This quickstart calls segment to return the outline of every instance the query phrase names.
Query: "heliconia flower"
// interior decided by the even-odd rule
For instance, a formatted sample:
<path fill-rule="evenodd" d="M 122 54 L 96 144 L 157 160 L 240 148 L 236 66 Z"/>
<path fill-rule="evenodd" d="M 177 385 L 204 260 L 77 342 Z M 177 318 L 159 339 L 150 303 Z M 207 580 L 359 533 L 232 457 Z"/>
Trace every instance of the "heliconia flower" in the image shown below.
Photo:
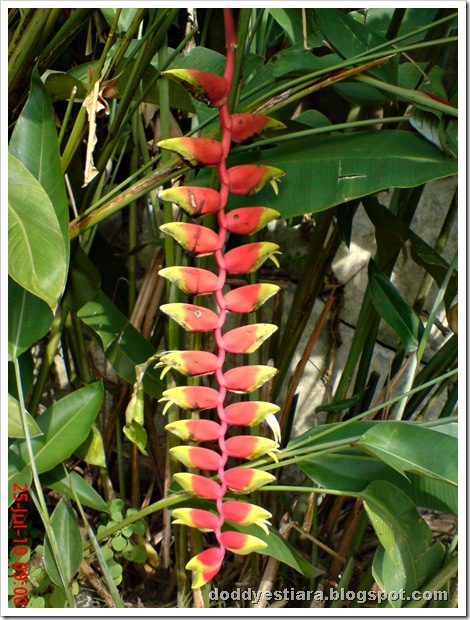
<path fill-rule="evenodd" d="M 228 193 L 247 196 L 261 190 L 269 181 L 277 194 L 277 182 L 285 173 L 278 168 L 253 164 L 226 168 L 230 142 L 242 143 L 270 129 L 281 129 L 286 127 L 278 121 L 258 114 L 230 114 L 228 96 L 232 89 L 236 62 L 235 51 L 237 44 L 232 9 L 224 9 L 227 58 L 223 76 L 190 69 L 176 69 L 163 72 L 167 77 L 185 86 L 195 98 L 217 108 L 221 133 L 220 141 L 188 137 L 163 140 L 158 145 L 173 152 L 192 166 L 216 167 L 221 192 L 202 187 L 176 187 L 160 192 L 160 199 L 175 203 L 191 217 L 217 215 L 217 233 L 207 227 L 182 222 L 163 224 L 161 231 L 171 236 L 189 253 L 196 257 L 215 254 L 216 272 L 190 266 L 170 266 L 160 270 L 161 276 L 173 283 L 187 296 L 213 295 L 215 312 L 209 308 L 188 303 L 166 303 L 161 310 L 189 332 L 212 332 L 216 351 L 168 351 L 159 356 L 157 367 L 163 367 L 162 376 L 171 369 L 189 377 L 213 375 L 214 389 L 200 385 L 180 386 L 163 391 L 164 414 L 172 404 L 193 413 L 167 424 L 166 429 L 186 442 L 216 442 L 219 448 L 211 449 L 194 445 L 180 445 L 170 449 L 170 454 L 187 468 L 203 470 L 200 475 L 187 472 L 175 473 L 174 478 L 183 490 L 205 500 L 216 500 L 212 509 L 177 508 L 171 512 L 175 523 L 213 533 L 218 545 L 201 552 L 187 563 L 186 568 L 193 571 L 193 589 L 208 583 L 219 572 L 226 550 L 243 555 L 264 550 L 268 545 L 258 537 L 226 529 L 230 521 L 233 529 L 256 524 L 269 534 L 269 511 L 249 503 L 227 499 L 226 492 L 250 493 L 275 480 L 272 474 L 252 468 L 238 467 L 226 469 L 228 459 L 256 459 L 268 454 L 276 460 L 280 442 L 280 427 L 276 417 L 279 407 L 263 401 L 246 401 L 228 405 L 230 392 L 251 393 L 273 378 L 277 370 L 268 365 L 236 366 L 224 371 L 225 354 L 252 354 L 278 327 L 260 322 L 230 330 L 226 325 L 227 312 L 252 313 L 280 289 L 274 284 L 248 284 L 226 293 L 227 274 L 242 275 L 254 272 L 269 258 L 279 267 L 276 256 L 280 247 L 273 243 L 252 243 L 227 251 L 224 247 L 229 233 L 247 236 L 255 234 L 281 213 L 263 206 L 238 208 L 227 213 L 226 208 Z M 271 427 L 275 439 L 254 435 L 227 436 L 228 425 L 253 426 L 264 421 Z M 218 422 L 205 418 L 197 412 L 207 409 L 217 409 Z M 219 483 L 209 476 L 217 472 Z"/>
<path fill-rule="evenodd" d="M 212 254 L 215 250 L 219 249 L 219 240 L 216 232 L 209 228 L 191 223 L 175 222 L 170 222 L 159 227 L 162 232 L 171 236 L 189 253 L 196 256 L 204 256 Z"/>
<path fill-rule="evenodd" d="M 253 324 L 233 329 L 228 332 L 223 336 L 224 346 L 227 352 L 235 354 L 245 354 L 252 353 L 269 337 L 279 328 L 275 325 L 264 323 L 262 324 Z"/>
<path fill-rule="evenodd" d="M 164 304 L 160 307 L 161 311 L 168 315 L 188 332 L 204 332 L 213 330 L 218 320 L 218 315 L 210 309 L 204 307 L 191 304 L 179 303 L 172 303 L 168 304 Z"/>
<path fill-rule="evenodd" d="M 233 289 L 224 296 L 225 305 L 227 310 L 238 313 L 249 313 L 255 311 L 271 297 L 279 291 L 279 286 L 268 283 L 262 283 L 260 284 L 252 284 Z"/>
<path fill-rule="evenodd" d="M 205 448 L 190 446 L 177 446 L 169 449 L 170 453 L 187 467 L 192 468 L 212 470 L 217 470 L 221 461 L 221 455 L 212 450 Z"/>
<path fill-rule="evenodd" d="M 219 107 L 225 103 L 227 98 L 227 84 L 224 77 L 211 73 L 197 70 L 185 69 L 174 69 L 161 72 L 164 76 L 170 78 L 183 85 L 194 98 L 213 107 Z"/>
<path fill-rule="evenodd" d="M 163 411 L 164 415 L 172 403 L 185 410 L 196 410 L 200 411 L 216 407 L 218 400 L 218 392 L 214 389 L 203 386 L 180 386 L 168 389 L 163 392 L 163 396 L 158 402 L 168 401 Z"/>
<path fill-rule="evenodd" d="M 245 196 L 254 194 L 263 188 L 265 184 L 269 182 L 273 187 L 276 194 L 278 193 L 277 182 L 285 173 L 280 169 L 270 166 L 254 164 L 247 164 L 232 167 L 228 169 L 229 185 L 229 189 L 231 193 Z"/>
<path fill-rule="evenodd" d="M 217 275 L 205 269 L 193 267 L 185 267 L 173 266 L 165 268 L 159 270 L 159 275 L 167 279 L 173 283 L 187 295 L 204 295 L 214 293 L 217 287 Z"/>
<path fill-rule="evenodd" d="M 215 372 L 217 365 L 217 356 L 212 353 L 205 351 L 171 351 L 161 356 L 159 363 L 154 367 L 165 367 L 160 378 L 164 376 L 168 370 L 172 369 L 176 370 L 185 376 L 193 377 L 211 374 Z"/>
<path fill-rule="evenodd" d="M 263 365 L 250 365 L 248 366 L 236 367 L 229 370 L 224 374 L 224 378 L 227 389 L 233 392 L 240 393 L 251 393 L 260 387 L 275 376 L 278 371 L 271 366 Z"/>
<path fill-rule="evenodd" d="M 160 197 L 162 200 L 172 202 L 176 204 L 187 214 L 192 217 L 197 217 L 215 213 L 220 209 L 220 193 L 213 189 L 195 186 L 185 186 L 183 187 L 172 187 L 161 192 Z"/>
<path fill-rule="evenodd" d="M 272 403 L 261 401 L 245 401 L 232 404 L 226 407 L 224 411 L 225 419 L 228 424 L 251 427 L 260 423 L 267 417 L 276 413 L 280 410 L 279 406 Z"/>
<path fill-rule="evenodd" d="M 220 485 L 213 480 L 204 476 L 184 472 L 173 474 L 175 479 L 184 490 L 197 496 L 206 499 L 216 500 L 218 498 L 220 490 Z"/>
<path fill-rule="evenodd" d="M 197 528 L 205 532 L 212 531 L 216 529 L 219 523 L 219 518 L 214 514 L 206 510 L 189 508 L 176 508 L 172 512 L 176 519 L 172 524 L 179 524 Z"/>
<path fill-rule="evenodd" d="M 251 235 L 257 232 L 266 226 L 271 221 L 280 217 L 280 213 L 273 209 L 265 207 L 243 207 L 230 211 L 227 215 L 227 230 L 232 233 L 244 235 Z"/>
<path fill-rule="evenodd" d="M 266 542 L 254 536 L 238 532 L 226 531 L 221 534 L 220 541 L 227 549 L 237 554 L 246 555 L 255 551 L 260 551 L 268 546 Z"/>
<path fill-rule="evenodd" d="M 255 271 L 269 258 L 279 267 L 279 263 L 274 255 L 278 253 L 279 247 L 277 244 L 270 242 L 258 242 L 246 244 L 235 248 L 225 254 L 225 261 L 227 272 L 233 275 L 251 273 Z"/>
<path fill-rule="evenodd" d="M 279 121 L 270 117 L 259 114 L 241 113 L 239 114 L 233 114 L 231 117 L 232 121 L 231 138 L 233 142 L 240 144 L 249 140 L 269 130 L 278 130 L 286 128 L 285 124 Z"/>
<path fill-rule="evenodd" d="M 195 441 L 195 442 L 216 440 L 220 435 L 220 425 L 214 421 L 202 419 L 192 419 L 190 420 L 180 420 L 172 422 L 166 425 L 165 428 L 185 441 Z"/>
<path fill-rule="evenodd" d="M 168 150 L 175 152 L 185 161 L 193 166 L 212 167 L 216 166 L 221 162 L 223 155 L 222 147 L 221 143 L 215 140 L 204 138 L 199 138 L 182 137 L 178 138 L 171 138 L 163 140 L 157 143 L 159 147 Z"/>
<path fill-rule="evenodd" d="M 258 458 L 266 454 L 268 454 L 277 460 L 273 453 L 278 452 L 279 444 L 276 442 L 270 439 L 253 435 L 239 435 L 228 439 L 225 443 L 227 453 L 229 456 L 251 460 Z"/>
<path fill-rule="evenodd" d="M 213 579 L 213 578 L 219 571 L 224 557 L 224 553 L 220 547 L 214 547 L 205 550 L 192 558 L 186 565 L 186 569 L 189 570 L 195 571 L 193 578 L 192 588 L 195 589 L 201 587 Z"/>
<path fill-rule="evenodd" d="M 258 506 L 245 502 L 233 500 L 229 500 L 222 505 L 222 516 L 226 519 L 244 526 L 255 524 L 262 528 L 266 533 L 270 533 L 267 526 L 270 525 L 269 520 L 272 516 L 270 512 Z"/>
<path fill-rule="evenodd" d="M 266 485 L 275 480 L 275 476 L 264 471 L 250 468 L 233 468 L 225 471 L 224 476 L 225 482 L 230 489 L 242 493 L 248 494 Z"/>

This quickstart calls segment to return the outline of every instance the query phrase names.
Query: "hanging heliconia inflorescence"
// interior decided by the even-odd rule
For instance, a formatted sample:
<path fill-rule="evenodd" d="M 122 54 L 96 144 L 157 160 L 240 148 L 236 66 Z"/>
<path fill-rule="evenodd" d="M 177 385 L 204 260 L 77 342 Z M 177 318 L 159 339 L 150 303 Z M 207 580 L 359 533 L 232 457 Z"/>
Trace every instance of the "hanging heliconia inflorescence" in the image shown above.
<path fill-rule="evenodd" d="M 224 77 L 196 70 L 180 69 L 166 71 L 164 75 L 184 85 L 194 97 L 218 109 L 222 135 L 221 142 L 202 138 L 178 138 L 160 141 L 159 146 L 177 153 L 194 167 L 217 167 L 220 190 L 200 187 L 176 187 L 162 191 L 162 199 L 176 203 L 189 216 L 196 217 L 217 213 L 218 233 L 202 225 L 187 223 L 166 223 L 160 230 L 173 237 L 190 255 L 197 257 L 215 254 L 218 274 L 196 267 L 169 267 L 159 272 L 187 295 L 214 295 L 219 312 L 189 303 L 169 303 L 161 309 L 188 332 L 215 332 L 216 354 L 205 351 L 171 351 L 161 357 L 159 365 L 174 369 L 186 376 L 215 375 L 216 387 L 194 386 L 175 387 L 164 391 L 165 409 L 173 404 L 188 411 L 216 409 L 219 422 L 205 419 L 182 420 L 170 423 L 166 428 L 184 441 L 199 442 L 218 441 L 219 451 L 193 445 L 173 447 L 170 454 L 188 467 L 217 473 L 218 480 L 194 473 L 176 473 L 175 478 L 183 489 L 199 497 L 215 501 L 215 512 L 190 508 L 181 508 L 173 510 L 174 522 L 214 533 L 218 544 L 203 551 L 189 561 L 186 568 L 193 571 L 193 588 L 201 587 L 218 573 L 227 550 L 240 554 L 263 550 L 267 544 L 257 537 L 230 530 L 230 522 L 242 525 L 257 524 L 266 531 L 270 512 L 244 501 L 224 500 L 227 490 L 247 494 L 271 482 L 275 477 L 264 471 L 242 467 L 226 468 L 228 457 L 251 460 L 267 454 L 274 456 L 279 446 L 278 424 L 273 415 L 280 409 L 276 405 L 261 401 L 246 401 L 225 405 L 227 391 L 244 394 L 252 392 L 274 376 L 277 370 L 265 364 L 237 367 L 224 371 L 225 353 L 248 354 L 256 350 L 277 328 L 270 324 L 252 324 L 223 332 L 227 312 L 252 313 L 278 291 L 278 287 L 268 283 L 246 285 L 223 294 L 227 276 L 252 273 L 269 257 L 276 262 L 277 244 L 265 242 L 248 243 L 224 253 L 227 232 L 251 236 L 280 214 L 276 211 L 260 206 L 240 208 L 225 213 L 229 193 L 246 196 L 254 194 L 270 181 L 277 191 L 276 182 L 285 173 L 277 168 L 260 165 L 241 165 L 227 169 L 226 162 L 231 142 L 241 143 L 267 129 L 283 127 L 278 121 L 256 114 L 229 114 L 228 99 L 233 80 L 236 40 L 231 9 L 224 9 L 227 54 Z M 276 441 L 253 435 L 226 436 L 229 425 L 252 427 L 266 419 L 274 431 Z"/>

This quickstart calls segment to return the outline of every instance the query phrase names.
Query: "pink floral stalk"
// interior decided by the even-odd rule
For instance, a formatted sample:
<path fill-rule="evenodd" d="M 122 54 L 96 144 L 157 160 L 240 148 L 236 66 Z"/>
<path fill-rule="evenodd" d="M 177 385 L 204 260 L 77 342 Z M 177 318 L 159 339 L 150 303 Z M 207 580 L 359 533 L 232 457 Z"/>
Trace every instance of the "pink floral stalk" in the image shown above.
<path fill-rule="evenodd" d="M 268 257 L 275 261 L 278 245 L 262 242 L 246 244 L 224 253 L 227 233 L 252 235 L 280 213 L 264 207 L 246 207 L 225 213 L 229 193 L 251 196 L 269 182 L 273 183 L 284 174 L 280 169 L 257 165 L 238 166 L 228 169 L 226 164 L 231 142 L 242 142 L 270 128 L 278 128 L 283 125 L 259 114 L 231 115 L 227 103 L 233 80 L 236 40 L 231 9 L 224 9 L 227 54 L 224 77 L 200 71 L 181 69 L 166 72 L 167 76 L 185 85 L 193 96 L 218 109 L 222 136 L 220 142 L 201 138 L 180 138 L 161 141 L 159 146 L 172 150 L 194 166 L 217 167 L 220 190 L 196 187 L 172 188 L 163 192 L 163 198 L 177 203 L 185 212 L 194 217 L 217 213 L 218 234 L 200 224 L 172 223 L 161 227 L 163 232 L 172 236 L 188 252 L 196 257 L 215 254 L 218 274 L 196 267 L 170 267 L 159 272 L 189 295 L 214 295 L 219 312 L 188 303 L 165 304 L 161 309 L 189 332 L 215 332 L 216 354 L 205 351 L 171 351 L 161 356 L 160 365 L 166 369 L 172 368 L 187 376 L 215 375 L 216 388 L 197 386 L 176 387 L 165 391 L 166 408 L 174 404 L 188 411 L 216 409 L 219 422 L 205 419 L 181 420 L 167 425 L 167 429 L 185 441 L 204 442 L 217 440 L 219 451 L 193 445 L 173 447 L 170 453 L 187 467 L 217 472 L 218 481 L 194 473 L 178 473 L 175 478 L 182 488 L 200 497 L 215 500 L 215 512 L 181 507 L 173 511 L 175 522 L 214 533 L 218 546 L 207 549 L 190 560 L 186 568 L 193 571 L 193 589 L 210 581 L 219 571 L 227 550 L 240 554 L 263 550 L 267 544 L 256 537 L 227 529 L 230 522 L 246 525 L 257 524 L 267 532 L 269 512 L 247 502 L 226 499 L 227 490 L 248 494 L 275 479 L 271 474 L 251 468 L 227 468 L 228 457 L 251 460 L 270 453 L 275 459 L 278 449 L 278 425 L 273 415 L 280 409 L 275 405 L 261 401 L 246 401 L 225 405 L 227 392 L 250 394 L 278 372 L 269 366 L 253 365 L 224 370 L 226 353 L 247 354 L 257 349 L 277 328 L 269 324 L 252 324 L 223 333 L 227 312 L 249 313 L 255 310 L 278 291 L 278 287 L 270 284 L 247 285 L 223 294 L 227 275 L 253 273 Z M 275 432 L 276 441 L 252 435 L 226 436 L 230 425 L 253 426 L 266 419 Z"/>

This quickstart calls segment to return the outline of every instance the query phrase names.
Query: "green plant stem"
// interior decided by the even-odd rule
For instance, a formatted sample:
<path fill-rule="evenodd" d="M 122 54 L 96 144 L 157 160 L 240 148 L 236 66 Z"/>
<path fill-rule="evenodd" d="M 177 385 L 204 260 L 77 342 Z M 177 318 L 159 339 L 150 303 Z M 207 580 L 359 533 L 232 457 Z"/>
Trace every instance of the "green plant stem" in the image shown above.
<path fill-rule="evenodd" d="M 92 212 L 87 215 L 83 215 L 71 222 L 70 229 L 70 239 L 75 238 L 87 230 L 95 226 L 132 202 L 148 193 L 148 192 L 191 169 L 188 167 L 178 167 L 179 160 L 175 159 L 173 164 L 163 169 L 159 169 L 149 176 L 139 181 L 127 190 L 108 202 L 100 208 Z"/>
<path fill-rule="evenodd" d="M 58 139 L 58 145 L 60 149 L 68 124 L 72 110 L 73 104 L 74 104 L 77 91 L 77 87 L 75 85 L 72 89 L 71 93 L 63 120 Z"/>
<path fill-rule="evenodd" d="M 456 190 L 451 202 L 434 248 L 438 254 L 442 254 L 447 242 L 451 230 L 457 217 L 458 210 L 457 197 L 457 190 Z M 424 306 L 425 301 L 431 287 L 433 279 L 431 275 L 426 272 L 424 276 L 416 297 L 415 303 L 413 307 L 418 314 L 420 313 Z"/>
<path fill-rule="evenodd" d="M 440 417 L 447 417 L 453 413 L 457 400 L 458 390 L 458 386 L 452 377 L 438 385 L 433 394 L 431 395 L 426 404 L 415 419 L 418 421 L 425 420 L 434 406 L 437 405 L 439 399 L 444 392 L 449 388 L 451 388 L 450 394 L 446 402 L 445 408 L 441 409 Z"/>
<path fill-rule="evenodd" d="M 126 92 L 131 92 L 132 98 L 125 110 L 125 114 L 120 124 L 117 128 L 113 148 L 109 147 L 109 143 L 110 136 L 108 136 L 108 142 L 104 147 L 104 151 L 108 149 L 103 157 L 104 165 L 106 165 L 107 157 L 111 158 L 113 150 L 121 138 L 122 128 L 126 126 L 130 121 L 139 108 L 142 102 L 146 100 L 146 95 L 150 92 L 156 83 L 160 78 L 160 73 L 165 70 L 186 44 L 196 33 L 198 29 L 193 29 L 184 39 L 172 54 L 167 56 L 165 63 L 161 67 L 160 71 L 155 73 L 154 77 L 146 84 L 138 98 L 135 97 L 136 89 L 130 89 L 128 81 Z M 95 210 L 102 199 L 88 207 L 94 197 L 90 188 L 87 192 L 83 201 L 83 213 L 88 213 Z M 102 176 L 105 167 L 100 165 L 98 161 L 97 168 L 100 175 L 96 177 Z M 143 172 L 150 164 L 141 168 L 138 172 L 136 176 L 141 176 Z M 126 185 L 131 182 L 132 176 L 127 178 L 120 187 Z M 154 158 L 152 163 L 155 163 L 161 159 L 160 153 Z M 172 158 L 176 165 L 180 166 L 182 162 L 176 158 Z M 115 195 L 119 188 L 114 188 L 108 195 Z M 147 66 L 143 60 L 140 64 Z M 116 124 L 113 118 L 113 126 Z M 122 101 L 120 106 L 123 106 Z"/>
<path fill-rule="evenodd" d="M 453 385 L 448 396 L 446 403 L 441 411 L 440 415 L 440 419 L 447 419 L 452 416 L 455 410 L 458 400 L 459 393 L 458 384 L 455 382 L 453 382 Z"/>
<path fill-rule="evenodd" d="M 137 296 L 137 256 L 132 252 L 137 244 L 137 204 L 134 200 L 129 206 L 129 221 L 128 228 L 129 232 L 128 247 L 129 254 L 128 259 L 128 269 L 129 291 L 128 308 L 129 316 L 131 316 L 134 308 Z M 138 129 L 139 117 L 135 114 L 132 118 L 132 132 L 133 142 L 131 158 L 131 172 L 135 172 L 138 167 Z"/>
<path fill-rule="evenodd" d="M 420 385 L 431 377 L 439 375 L 453 366 L 457 359 L 458 349 L 458 340 L 456 334 L 446 341 L 442 346 L 430 360 L 426 364 L 422 370 L 415 376 L 415 386 Z M 427 392 L 423 391 L 409 399 L 407 406 L 406 413 L 407 418 L 417 409 L 420 404 L 427 396 Z"/>
<path fill-rule="evenodd" d="M 50 14 L 53 9 L 39 8 L 28 9 L 23 19 L 21 19 L 14 35 L 8 51 L 9 56 L 8 63 L 8 87 L 9 91 L 14 89 L 25 77 L 32 69 L 37 52 L 37 44 L 46 26 Z"/>
<path fill-rule="evenodd" d="M 409 121 L 409 116 L 399 116 L 377 119 L 368 119 L 357 121 L 353 121 L 309 129 L 301 131 L 280 135 L 270 138 L 264 138 L 254 145 L 264 147 L 273 144 L 277 144 L 308 137 L 353 129 L 357 129 L 362 127 L 375 126 L 378 124 L 397 124 Z M 253 149 L 253 145 L 244 145 L 232 150 L 233 154 L 251 150 Z"/>
<path fill-rule="evenodd" d="M 86 385 L 87 384 L 91 383 L 93 379 L 89 367 L 86 348 L 81 321 L 74 313 L 71 317 L 72 328 L 75 336 L 74 340 L 77 345 L 77 350 L 75 351 L 78 362 L 80 373 L 80 377 Z"/>
<path fill-rule="evenodd" d="M 127 497 L 126 492 L 126 488 L 124 470 L 124 458 L 122 440 L 122 434 L 121 421 L 119 416 L 116 416 L 115 422 L 116 442 L 117 457 L 118 469 L 119 491 L 122 498 Z"/>
<path fill-rule="evenodd" d="M 386 83 L 366 75 L 361 74 L 354 77 L 356 81 L 362 82 L 396 96 L 402 98 L 406 101 L 427 107 L 437 111 L 443 112 L 449 116 L 458 117 L 458 110 L 450 105 L 447 105 L 432 99 L 419 91 L 404 88 Z M 441 42 L 450 42 L 446 40 L 441 40 Z M 456 38 L 451 38 L 449 39 L 456 40 Z M 432 43 L 437 44 L 437 42 Z"/>
<path fill-rule="evenodd" d="M 102 571 L 105 580 L 112 598 L 117 608 L 124 608 L 124 604 L 119 594 L 100 546 L 92 529 L 75 490 L 72 480 L 67 469 L 63 464 L 63 468 L 73 495 L 74 500 L 79 510 L 82 520 L 85 525 L 88 535 Z"/>
<path fill-rule="evenodd" d="M 68 307 L 64 301 L 62 305 L 58 310 L 51 326 L 49 338 L 46 346 L 38 375 L 33 390 L 28 409 L 31 415 L 35 416 L 42 396 L 47 378 L 59 345 L 62 333 L 69 310 Z"/>
<path fill-rule="evenodd" d="M 443 569 L 439 571 L 435 577 L 422 586 L 422 592 L 432 592 L 442 590 L 450 580 L 456 576 L 458 569 L 458 557 L 456 554 Z M 407 603 L 402 607 L 407 609 L 414 608 L 422 608 L 429 602 L 422 597 L 420 600 L 414 600 Z"/>
<path fill-rule="evenodd" d="M 90 8 L 80 8 L 78 7 L 73 9 L 70 15 L 63 25 L 59 29 L 50 41 L 41 52 L 38 63 L 39 65 L 39 72 L 41 73 L 63 52 L 66 47 L 70 45 L 72 40 L 79 32 L 83 28 L 87 25 L 88 19 L 96 9 Z"/>
<path fill-rule="evenodd" d="M 372 53 L 369 49 L 366 56 L 364 53 L 331 66 L 311 73 L 284 83 L 272 89 L 269 94 L 250 103 L 247 107 L 247 111 L 253 111 L 263 106 L 268 97 L 273 97 L 281 93 L 290 92 L 291 96 L 276 107 L 272 106 L 271 110 L 276 109 L 307 95 L 314 89 L 319 78 L 323 77 L 342 69 L 347 69 L 358 63 L 365 64 L 381 58 L 385 58 L 388 53 L 392 55 L 411 51 L 425 47 L 451 42 L 457 38 L 451 36 L 450 38 L 416 44 L 383 52 Z M 389 87 L 399 89 L 393 92 L 405 97 L 405 100 L 416 95 L 416 101 L 418 100 L 430 108 L 447 112 L 454 110 L 453 115 L 457 116 L 455 108 L 441 104 L 422 94 L 407 88 Z M 249 97 L 256 93 L 256 91 L 247 91 L 241 100 Z M 374 86 L 385 84 L 379 80 L 374 80 L 378 83 Z M 363 75 L 355 77 L 357 79 Z M 438 104 L 435 108 L 434 103 Z"/>
<path fill-rule="evenodd" d="M 421 361 L 436 317 L 440 306 L 444 298 L 445 292 L 450 280 L 457 265 L 457 253 L 455 255 L 444 279 L 440 287 L 434 303 L 429 315 L 424 332 L 420 340 L 417 351 L 418 364 Z"/>
<path fill-rule="evenodd" d="M 261 488 L 260 492 L 274 491 L 281 492 L 292 492 L 324 494 L 326 495 L 341 496 L 353 497 L 357 498 L 361 497 L 361 493 L 352 492 L 348 491 L 347 493 L 333 489 L 328 489 L 316 487 L 297 486 L 285 485 L 269 485 L 269 486 Z"/>
<path fill-rule="evenodd" d="M 229 98 L 229 109 L 233 114 L 238 108 L 242 86 L 242 79 L 246 55 L 249 50 L 245 47 L 247 38 L 252 9 L 250 8 L 241 8 L 240 11 L 238 23 L 237 36 L 238 46 L 236 50 L 234 71 L 233 84 L 237 85 L 236 88 L 232 88 Z"/>
<path fill-rule="evenodd" d="M 164 498 L 129 516 L 126 516 L 121 522 L 102 530 L 96 534 L 96 540 L 100 543 L 129 525 L 130 525 L 141 519 L 146 517 L 159 511 L 180 504 L 192 496 L 185 492 L 180 492 Z M 83 546 L 84 551 L 91 547 L 91 541 L 86 541 Z"/>
<path fill-rule="evenodd" d="M 406 378 L 402 390 L 406 393 L 410 390 L 414 382 L 416 371 L 418 367 L 419 363 L 417 354 L 415 352 L 411 354 L 411 361 L 407 371 Z M 407 402 L 407 397 L 403 397 L 399 402 L 398 406 L 395 411 L 393 417 L 395 421 L 401 420 L 403 416 Z"/>
<path fill-rule="evenodd" d="M 364 55 L 368 55 L 371 51 L 378 52 L 385 50 L 391 46 L 395 45 L 397 43 L 415 36 L 423 32 L 428 31 L 434 28 L 457 18 L 459 13 L 455 12 L 438 20 L 429 23 L 403 35 L 398 36 L 369 50 L 368 50 L 357 55 L 357 59 Z M 390 23 L 389 30 L 392 28 Z M 400 52 L 402 48 L 398 48 Z"/>
<path fill-rule="evenodd" d="M 133 19 L 126 32 L 124 32 L 121 39 L 117 50 L 111 61 L 104 77 L 104 79 L 109 79 L 116 67 L 120 67 L 121 63 L 125 56 L 126 52 L 134 39 L 136 35 L 148 9 L 137 9 Z"/>
<path fill-rule="evenodd" d="M 122 94 L 119 108 L 113 122 L 109 128 L 106 141 L 100 154 L 96 165 L 97 169 L 102 172 L 105 168 L 114 151 L 120 136 L 121 129 L 127 122 L 134 110 L 131 105 L 139 84 L 150 62 L 159 49 L 164 46 L 163 41 L 179 9 L 162 9 L 156 20 L 159 26 L 151 35 L 142 47 L 140 54 L 133 67 L 131 76 L 126 85 L 126 89 Z"/>
<path fill-rule="evenodd" d="M 408 392 L 410 387 L 413 385 L 417 368 L 418 368 L 423 356 L 431 333 L 432 328 L 440 306 L 444 298 L 446 289 L 457 263 L 457 254 L 456 254 L 440 287 L 431 311 L 424 331 L 419 342 L 417 350 L 413 355 L 411 364 L 407 374 L 407 378 L 403 388 L 404 392 Z M 404 396 L 397 409 L 394 416 L 397 421 L 402 418 L 408 400 L 408 396 Z"/>
<path fill-rule="evenodd" d="M 63 550 L 60 550 L 52 527 L 45 499 L 43 494 L 38 472 L 36 466 L 34 453 L 31 441 L 31 437 L 26 416 L 26 409 L 24 400 L 20 369 L 17 356 L 14 360 L 15 375 L 20 408 L 20 414 L 31 470 L 37 495 L 37 499 L 32 492 L 31 497 L 37 501 L 37 507 L 51 545 L 52 551 L 70 608 L 75 608 L 74 600 L 65 577 L 66 574 L 62 560 L 63 556 L 62 554 Z"/>
<path fill-rule="evenodd" d="M 389 41 L 397 37 L 407 10 L 407 8 L 396 8 L 394 11 L 388 27 L 387 29 L 386 38 Z"/>

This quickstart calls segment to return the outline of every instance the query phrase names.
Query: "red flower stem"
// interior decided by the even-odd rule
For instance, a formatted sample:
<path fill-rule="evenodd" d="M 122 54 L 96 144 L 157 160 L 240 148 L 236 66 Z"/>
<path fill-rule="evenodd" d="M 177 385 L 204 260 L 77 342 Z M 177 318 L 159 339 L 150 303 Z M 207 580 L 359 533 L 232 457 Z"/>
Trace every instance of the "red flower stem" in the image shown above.
<path fill-rule="evenodd" d="M 225 209 L 229 193 L 229 181 L 226 162 L 230 148 L 232 122 L 227 102 L 219 110 L 219 118 L 222 131 L 222 158 L 218 166 L 218 174 L 220 185 L 220 207 L 218 213 L 218 222 L 219 230 L 218 249 L 215 256 L 219 272 L 215 296 L 219 311 L 219 317 L 215 330 L 215 338 L 218 351 L 217 367 L 215 374 L 219 389 L 219 394 L 217 406 L 217 413 L 220 420 L 219 447 L 222 458 L 218 470 L 220 486 L 216 501 L 216 505 L 219 516 L 218 525 L 215 532 L 221 551 L 225 554 L 225 547 L 221 542 L 222 527 L 224 523 L 224 518 L 222 514 L 223 498 L 227 489 L 225 478 L 225 467 L 228 457 L 225 441 L 227 427 L 224 404 L 226 393 L 226 382 L 224 377 L 223 368 L 226 353 L 222 330 L 226 317 L 226 306 L 223 294 L 223 290 L 226 280 L 226 267 L 223 249 L 227 234 L 227 221 Z M 232 86 L 235 60 L 236 39 L 232 11 L 228 8 L 224 8 L 224 15 L 225 31 L 227 52 L 224 76 L 227 86 L 227 99 Z"/>

